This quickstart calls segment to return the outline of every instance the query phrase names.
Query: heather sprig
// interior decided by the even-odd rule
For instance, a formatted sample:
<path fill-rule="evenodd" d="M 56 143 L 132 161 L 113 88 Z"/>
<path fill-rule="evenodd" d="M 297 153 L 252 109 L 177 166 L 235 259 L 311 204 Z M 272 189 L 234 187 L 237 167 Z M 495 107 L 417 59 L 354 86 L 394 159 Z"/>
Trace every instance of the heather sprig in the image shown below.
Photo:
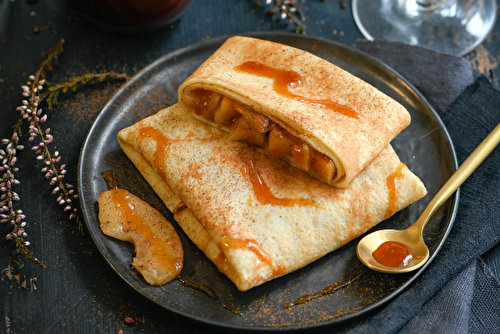
<path fill-rule="evenodd" d="M 43 128 L 42 124 L 47 121 L 48 116 L 39 105 L 46 100 L 49 110 L 55 104 L 60 93 L 73 92 L 81 86 L 91 83 L 105 81 L 109 79 L 128 79 L 125 74 L 110 73 L 94 74 L 87 74 L 77 77 L 70 78 L 67 82 L 51 86 L 47 82 L 45 78 L 45 70 L 53 70 L 52 65 L 57 62 L 58 56 L 63 50 L 64 39 L 59 41 L 58 45 L 45 54 L 46 58 L 35 74 L 30 76 L 26 84 L 22 86 L 22 94 L 25 98 L 17 109 L 21 114 L 13 129 L 13 133 L 10 139 L 3 139 L 1 143 L 5 145 L 5 150 L 0 149 L 0 158 L 2 162 L 0 166 L 0 172 L 3 173 L 0 179 L 0 222 L 12 225 L 12 231 L 7 234 L 6 239 L 15 241 L 16 249 L 29 260 L 45 268 L 43 261 L 38 260 L 27 247 L 31 243 L 25 240 L 27 236 L 25 215 L 22 210 L 14 208 L 14 203 L 20 200 L 19 195 L 12 188 L 20 183 L 15 175 L 19 170 L 15 165 L 17 161 L 16 152 L 25 148 L 18 143 L 22 135 L 21 128 L 24 121 L 29 122 L 28 141 L 36 141 L 39 143 L 32 146 L 32 150 L 36 151 L 36 157 L 43 165 L 41 171 L 48 180 L 53 194 L 58 194 L 57 203 L 63 206 L 65 211 L 69 213 L 69 220 L 76 220 L 79 231 L 83 234 L 83 226 L 75 202 L 78 197 L 71 184 L 63 182 L 67 172 L 65 164 L 60 164 L 61 158 L 58 151 L 51 152 L 50 145 L 54 139 L 49 128 Z M 41 92 L 47 84 L 48 92 Z"/>
<path fill-rule="evenodd" d="M 19 195 L 14 191 L 13 186 L 20 184 L 20 180 L 16 179 L 15 175 L 19 170 L 15 165 L 17 161 L 16 154 L 18 150 L 22 150 L 24 146 L 19 144 L 20 137 L 22 136 L 21 127 L 23 123 L 24 115 L 33 114 L 33 110 L 38 114 L 37 108 L 39 101 L 39 97 L 36 93 L 41 90 L 44 83 L 45 71 L 52 69 L 52 64 L 56 62 L 59 54 L 63 51 L 63 46 L 64 40 L 60 40 L 56 47 L 50 50 L 46 58 L 34 76 L 30 76 L 26 86 L 22 87 L 23 91 L 22 95 L 29 99 L 23 101 L 23 105 L 17 108 L 21 113 L 21 116 L 13 128 L 13 133 L 10 139 L 3 139 L 1 143 L 5 145 L 5 150 L 0 150 L 2 162 L 0 169 L 2 176 L 0 180 L 0 223 L 9 223 L 12 227 L 12 231 L 6 235 L 6 240 L 15 240 L 15 245 L 19 252 L 29 260 L 45 268 L 43 261 L 38 260 L 28 248 L 31 242 L 24 240 L 28 236 L 26 231 L 27 223 L 25 220 L 26 216 L 22 210 L 14 208 L 14 203 L 20 200 Z"/>
<path fill-rule="evenodd" d="M 267 12 L 272 15 L 279 14 L 279 19 L 283 20 L 287 19 L 295 25 L 296 29 L 296 33 L 305 34 L 306 27 L 300 22 L 306 20 L 302 12 L 296 5 L 296 0 L 266 0 L 266 5 L 274 4 L 274 8 Z"/>
<path fill-rule="evenodd" d="M 23 100 L 23 106 L 18 108 L 21 112 L 21 116 L 29 122 L 29 141 L 34 141 L 39 138 L 39 143 L 33 146 L 32 150 L 36 151 L 36 159 L 43 162 L 44 167 L 40 170 L 50 182 L 50 186 L 53 187 L 53 194 L 60 193 L 56 201 L 60 204 L 64 206 L 64 211 L 68 211 L 70 220 L 75 219 L 79 230 L 83 235 L 83 226 L 73 201 L 78 198 L 78 194 L 75 194 L 72 184 L 64 183 L 63 180 L 67 171 L 64 164 L 58 166 L 61 160 L 58 150 L 51 154 L 49 147 L 53 141 L 53 137 L 50 133 L 50 128 L 42 129 L 42 125 L 47 119 L 47 115 L 42 108 L 38 108 L 41 101 L 40 95 L 46 80 L 36 81 L 36 76 L 30 76 L 30 81 L 24 86 L 22 86 L 24 96 L 30 96 L 30 100 Z"/>

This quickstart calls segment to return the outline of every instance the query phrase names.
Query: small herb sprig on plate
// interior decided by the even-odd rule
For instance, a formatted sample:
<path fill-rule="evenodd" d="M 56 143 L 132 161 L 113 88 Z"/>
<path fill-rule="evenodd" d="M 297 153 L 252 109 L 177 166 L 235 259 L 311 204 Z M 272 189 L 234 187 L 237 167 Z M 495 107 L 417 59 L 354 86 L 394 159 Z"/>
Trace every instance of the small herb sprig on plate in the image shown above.
<path fill-rule="evenodd" d="M 45 268 L 44 262 L 37 259 L 28 248 L 30 242 L 26 240 L 27 234 L 26 229 L 27 225 L 25 213 L 20 209 L 14 209 L 15 203 L 20 201 L 20 197 L 14 190 L 14 186 L 21 182 L 15 177 L 19 170 L 15 165 L 17 161 L 16 153 L 25 147 L 19 143 L 22 136 L 21 129 L 24 121 L 29 122 L 28 141 L 32 142 L 37 140 L 38 144 L 32 146 L 32 150 L 36 151 L 36 159 L 44 163 L 41 171 L 48 180 L 53 194 L 59 194 L 56 201 L 64 207 L 64 211 L 68 212 L 70 221 L 75 219 L 79 230 L 83 235 L 83 227 L 75 201 L 78 197 L 71 184 L 63 182 L 67 170 L 65 164 L 60 165 L 61 157 L 58 151 L 51 152 L 50 145 L 53 141 L 53 137 L 50 133 L 50 128 L 43 128 L 42 124 L 47 121 L 48 116 L 40 106 L 44 100 L 50 109 L 56 104 L 58 95 L 70 91 L 75 91 L 80 87 L 89 83 L 102 82 L 111 79 L 128 79 L 125 74 L 109 73 L 97 74 L 93 73 L 71 78 L 66 82 L 50 86 L 46 80 L 46 70 L 53 70 L 53 64 L 57 63 L 58 57 L 63 51 L 64 40 L 60 40 L 58 44 L 46 54 L 46 58 L 35 74 L 30 76 L 26 84 L 22 86 L 22 94 L 25 98 L 17 109 L 20 113 L 20 117 L 14 126 L 11 138 L 1 140 L 6 150 L 0 149 L 0 171 L 1 175 L 0 182 L 0 223 L 10 223 L 12 229 L 6 236 L 6 240 L 14 240 L 17 250 L 29 260 Z M 49 86 L 48 91 L 41 93 L 45 85 Z"/>
<path fill-rule="evenodd" d="M 84 85 L 93 83 L 102 82 L 112 79 L 120 79 L 127 80 L 128 78 L 126 74 L 117 73 L 111 72 L 106 73 L 90 73 L 75 77 L 70 78 L 67 82 L 62 83 L 53 85 L 49 87 L 47 91 L 40 95 L 42 99 L 46 101 L 50 110 L 57 103 L 57 99 L 60 93 L 65 93 L 69 91 L 75 92 L 78 88 Z"/>

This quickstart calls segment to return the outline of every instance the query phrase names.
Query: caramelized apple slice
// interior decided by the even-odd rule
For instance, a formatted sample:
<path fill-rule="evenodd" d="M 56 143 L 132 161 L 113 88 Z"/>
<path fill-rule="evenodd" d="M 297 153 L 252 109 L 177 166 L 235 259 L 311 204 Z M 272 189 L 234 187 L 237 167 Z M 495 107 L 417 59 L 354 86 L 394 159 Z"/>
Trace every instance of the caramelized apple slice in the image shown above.
<path fill-rule="evenodd" d="M 336 167 L 334 163 L 330 158 L 325 155 L 321 153 L 316 151 L 313 156 L 311 163 L 311 168 L 318 177 L 323 181 L 329 183 L 335 175 L 336 171 Z"/>
<path fill-rule="evenodd" d="M 148 283 L 154 285 L 163 285 L 180 275 L 183 264 L 183 250 L 181 242 L 173 226 L 155 209 L 145 202 L 123 189 L 113 189 L 104 192 L 98 197 L 100 227 L 104 234 L 134 244 L 136 254 L 131 265 L 141 273 Z"/>
<path fill-rule="evenodd" d="M 229 139 L 236 141 L 243 141 L 251 145 L 266 146 L 269 152 L 276 157 L 281 157 L 290 162 L 297 167 L 305 171 L 312 169 L 314 175 L 326 183 L 330 183 L 336 173 L 336 167 L 333 161 L 325 155 L 318 152 L 301 140 L 293 136 L 278 124 L 274 124 L 267 116 L 259 113 L 250 107 L 214 92 L 202 89 L 192 90 L 185 102 L 195 110 L 196 114 L 204 116 L 220 124 L 229 125 L 230 129 Z M 268 141 L 266 135 L 269 131 Z"/>
<path fill-rule="evenodd" d="M 233 119 L 237 118 L 240 114 L 234 107 L 232 100 L 224 96 L 223 96 L 217 108 L 214 113 L 214 120 L 215 122 L 220 124 L 229 125 Z"/>
<path fill-rule="evenodd" d="M 305 143 L 301 143 L 301 144 L 294 145 L 292 149 L 292 156 L 291 163 L 295 165 L 297 167 L 305 171 L 309 171 L 312 156 L 313 150 L 309 145 Z"/>
<path fill-rule="evenodd" d="M 265 138 L 265 134 L 258 131 L 249 120 L 242 116 L 241 116 L 231 122 L 230 126 L 229 139 L 235 141 L 243 141 L 249 144 L 263 146 Z"/>
<path fill-rule="evenodd" d="M 184 96 L 184 101 L 189 108 L 194 110 L 196 104 L 199 103 L 197 93 L 196 95 L 196 90 L 194 90 Z"/>
<path fill-rule="evenodd" d="M 266 116 L 257 112 L 252 108 L 235 101 L 234 104 L 235 109 L 241 114 L 261 133 L 265 133 L 269 131 L 272 124 L 271 120 Z"/>
<path fill-rule="evenodd" d="M 298 144 L 298 140 L 293 136 L 289 135 L 288 131 L 277 125 L 273 125 L 269 131 L 268 146 L 268 151 L 273 155 L 277 157 L 291 157 L 292 149 L 294 145 Z"/>
<path fill-rule="evenodd" d="M 221 98 L 221 94 L 207 90 L 201 89 L 195 89 L 188 94 L 185 98 L 185 102 L 189 107 L 194 109 L 195 113 L 199 116 L 203 116 L 211 120 L 213 119 L 215 111 L 218 105 Z"/>

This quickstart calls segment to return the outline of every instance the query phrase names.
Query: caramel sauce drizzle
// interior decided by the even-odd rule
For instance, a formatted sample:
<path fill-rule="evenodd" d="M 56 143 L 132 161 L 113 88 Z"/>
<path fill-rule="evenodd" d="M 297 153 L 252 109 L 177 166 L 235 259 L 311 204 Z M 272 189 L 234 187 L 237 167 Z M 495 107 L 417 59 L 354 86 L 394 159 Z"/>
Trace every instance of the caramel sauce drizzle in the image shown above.
<path fill-rule="evenodd" d="M 214 300 L 222 307 L 228 310 L 237 315 L 243 315 L 243 313 L 237 308 L 233 308 L 231 307 L 227 304 L 221 301 L 217 295 L 210 287 L 183 277 L 178 278 L 181 284 L 192 289 L 200 292 L 204 294 L 208 297 Z"/>
<path fill-rule="evenodd" d="M 163 266 L 170 268 L 175 271 L 174 267 L 177 271 L 183 264 L 176 262 L 174 257 L 164 250 L 163 244 L 154 232 L 153 233 L 146 223 L 136 214 L 134 205 L 131 201 L 131 197 L 124 189 L 113 189 L 113 200 L 117 207 L 124 211 L 124 215 L 130 223 L 139 233 L 143 235 L 145 239 L 149 242 L 154 254 L 158 255 L 158 260 L 161 264 Z"/>
<path fill-rule="evenodd" d="M 154 162 L 156 166 L 156 171 L 163 180 L 166 180 L 166 174 L 163 169 L 162 162 L 164 161 L 166 152 L 169 148 L 172 141 L 166 137 L 159 131 L 151 127 L 142 127 L 139 132 L 141 136 L 151 138 L 155 141 L 157 146 L 154 155 Z M 206 141 L 214 140 L 219 138 L 216 134 L 211 137 L 205 138 L 195 138 L 179 140 L 175 140 L 175 142 L 184 141 L 196 140 L 201 142 Z"/>
<path fill-rule="evenodd" d="M 157 130 L 151 127 L 145 127 L 140 130 L 140 135 L 144 137 L 149 137 L 155 140 L 157 146 L 154 155 L 154 162 L 156 166 L 156 171 L 164 181 L 165 179 L 165 172 L 164 172 L 161 164 L 164 159 L 164 156 L 170 145 L 170 143 L 166 137 Z"/>
<path fill-rule="evenodd" d="M 404 170 L 408 167 L 401 161 L 395 172 L 389 175 L 387 179 L 387 186 L 389 190 L 389 204 L 386 213 L 385 217 L 386 219 L 392 216 L 392 215 L 397 209 L 396 203 L 399 196 L 400 179 L 403 177 Z"/>
<path fill-rule="evenodd" d="M 273 261 L 271 257 L 264 251 L 260 247 L 256 241 L 251 239 L 234 239 L 228 240 L 224 237 L 220 243 L 221 250 L 226 250 L 238 248 L 241 249 L 247 249 L 255 253 L 260 260 L 266 263 L 271 266 Z"/>
<path fill-rule="evenodd" d="M 252 160 L 243 166 L 243 174 L 249 176 L 253 187 L 254 192 L 258 201 L 263 204 L 270 204 L 284 206 L 292 206 L 296 205 L 313 206 L 324 208 L 324 206 L 311 199 L 301 198 L 279 198 L 275 196 L 267 185 L 264 180 L 255 167 Z"/>
<path fill-rule="evenodd" d="M 229 240 L 224 237 L 221 241 L 219 245 L 221 250 L 226 252 L 230 249 L 247 249 L 253 252 L 260 260 L 269 265 L 272 269 L 275 276 L 280 275 L 286 272 L 286 267 L 280 264 L 273 266 L 273 261 L 272 257 L 263 250 L 255 240 L 249 239 L 233 239 Z"/>
<path fill-rule="evenodd" d="M 299 86 L 307 79 L 301 76 L 297 72 L 289 70 L 282 70 L 276 69 L 255 61 L 248 61 L 234 68 L 235 70 L 250 74 L 274 79 L 273 87 L 276 92 L 281 95 L 295 100 L 331 110 L 342 114 L 349 117 L 358 119 L 359 115 L 353 108 L 328 100 L 322 100 L 312 99 L 292 93 L 289 89 Z"/>
<path fill-rule="evenodd" d="M 218 255 L 212 260 L 215 265 L 222 271 L 222 269 L 227 261 L 228 261 L 225 255 L 221 250 Z"/>
<path fill-rule="evenodd" d="M 277 264 L 277 265 L 273 267 L 273 274 L 276 276 L 281 275 L 285 273 L 286 273 L 287 269 L 286 268 L 283 264 Z"/>
<path fill-rule="evenodd" d="M 338 282 L 334 283 L 319 291 L 314 293 L 304 295 L 295 300 L 284 305 L 285 310 L 295 306 L 306 303 L 334 292 L 347 287 L 350 285 L 365 273 L 366 269 L 367 268 L 362 265 L 358 267 L 346 277 Z"/>

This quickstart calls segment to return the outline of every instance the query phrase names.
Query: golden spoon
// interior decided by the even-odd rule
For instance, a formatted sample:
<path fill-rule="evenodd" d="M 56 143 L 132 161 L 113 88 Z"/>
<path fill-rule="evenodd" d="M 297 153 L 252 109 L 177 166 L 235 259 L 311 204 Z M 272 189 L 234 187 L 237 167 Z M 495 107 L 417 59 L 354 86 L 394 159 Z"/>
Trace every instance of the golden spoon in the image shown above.
<path fill-rule="evenodd" d="M 500 123 L 495 128 L 479 145 L 450 178 L 431 201 L 417 221 L 411 226 L 403 230 L 385 229 L 374 232 L 367 235 L 358 243 L 356 252 L 358 257 L 365 265 L 374 270 L 386 273 L 403 273 L 412 271 L 417 269 L 426 263 L 429 257 L 429 251 L 423 240 L 423 231 L 430 218 L 435 212 L 458 188 L 474 171 L 500 142 Z M 374 259 L 373 254 L 383 242 L 395 242 L 403 244 L 409 247 L 413 256 L 411 261 L 398 267 L 383 265 Z"/>

